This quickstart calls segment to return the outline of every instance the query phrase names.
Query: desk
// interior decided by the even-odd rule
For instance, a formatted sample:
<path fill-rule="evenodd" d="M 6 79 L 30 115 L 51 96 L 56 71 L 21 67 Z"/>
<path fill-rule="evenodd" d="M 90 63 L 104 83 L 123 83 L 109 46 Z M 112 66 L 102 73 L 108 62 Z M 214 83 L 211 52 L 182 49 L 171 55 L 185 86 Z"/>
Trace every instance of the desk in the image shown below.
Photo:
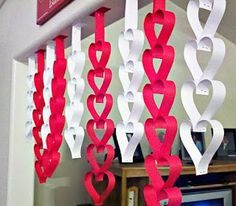
<path fill-rule="evenodd" d="M 119 164 L 118 162 L 114 162 L 111 167 L 110 169 L 116 177 L 120 177 L 121 179 L 121 199 L 120 197 L 121 202 L 120 206 L 126 206 L 127 196 L 127 180 L 130 178 L 137 178 L 148 177 L 143 163 L 125 164 Z M 218 161 L 213 161 L 213 164 L 209 166 L 208 172 L 211 173 L 232 173 L 236 172 L 236 161 L 235 161 L 216 160 Z M 194 175 L 195 173 L 195 169 L 193 165 L 189 165 L 185 162 L 183 162 L 182 172 L 181 175 Z M 159 170 L 162 176 L 168 176 L 169 172 L 169 168 L 167 167 L 159 167 Z M 231 180 L 233 181 L 229 181 L 227 185 L 233 186 L 236 185 L 236 180 Z M 221 185 L 217 184 L 213 186 L 216 187 Z M 186 188 L 180 188 L 182 189 L 180 190 L 184 189 Z M 197 187 L 200 188 L 202 187 Z"/>

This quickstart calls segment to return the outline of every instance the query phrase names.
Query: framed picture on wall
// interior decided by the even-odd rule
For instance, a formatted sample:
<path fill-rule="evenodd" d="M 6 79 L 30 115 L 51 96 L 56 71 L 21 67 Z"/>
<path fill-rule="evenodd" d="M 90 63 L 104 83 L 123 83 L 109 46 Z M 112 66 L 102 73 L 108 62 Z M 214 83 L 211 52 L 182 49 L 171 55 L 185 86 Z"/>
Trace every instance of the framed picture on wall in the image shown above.
<path fill-rule="evenodd" d="M 138 144 L 138 145 L 135 152 L 134 151 L 133 163 L 144 162 L 144 159 L 142 151 L 140 144 Z M 117 140 L 116 129 L 115 129 L 113 134 L 113 138 L 115 146 L 115 157 L 118 157 L 119 163 L 122 163 L 122 159 L 121 154 L 119 147 L 118 141 Z M 126 133 L 127 139 L 130 140 L 132 138 L 133 134 L 134 133 Z"/>
<path fill-rule="evenodd" d="M 202 154 L 203 154 L 205 150 L 205 146 L 204 137 L 205 133 L 203 132 L 191 132 L 192 137 L 194 142 L 196 146 L 200 152 Z M 190 161 L 191 159 L 191 158 L 188 153 L 183 144 L 181 142 L 181 152 L 182 160 L 186 160 Z"/>
<path fill-rule="evenodd" d="M 220 146 L 217 151 L 217 154 L 216 159 L 236 159 L 236 129 L 226 128 L 224 130 L 224 137 L 222 142 Z"/>

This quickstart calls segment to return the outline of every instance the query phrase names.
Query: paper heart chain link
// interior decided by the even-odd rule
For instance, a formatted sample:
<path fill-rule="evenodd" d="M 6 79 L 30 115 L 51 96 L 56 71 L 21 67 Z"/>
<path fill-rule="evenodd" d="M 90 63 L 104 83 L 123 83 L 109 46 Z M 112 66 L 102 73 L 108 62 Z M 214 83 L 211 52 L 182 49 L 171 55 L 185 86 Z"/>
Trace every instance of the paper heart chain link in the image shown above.
<path fill-rule="evenodd" d="M 92 142 L 92 144 L 88 146 L 87 151 L 87 158 L 91 166 L 92 170 L 86 174 L 85 179 L 85 186 L 94 203 L 94 205 L 99 206 L 103 205 L 106 199 L 114 188 L 115 184 L 115 178 L 113 174 L 108 171 L 114 157 L 114 149 L 111 145 L 107 144 L 112 135 L 114 131 L 114 124 L 112 120 L 107 118 L 112 108 L 113 102 L 113 98 L 111 94 L 107 93 L 108 88 L 110 84 L 112 77 L 112 73 L 110 69 L 106 67 L 110 56 L 111 51 L 111 47 L 110 43 L 105 41 L 104 30 L 104 13 L 110 9 L 105 8 L 101 8 L 92 15 L 95 16 L 95 43 L 92 43 L 89 48 L 89 57 L 93 67 L 88 73 L 88 81 L 90 86 L 95 93 L 88 96 L 87 103 L 88 109 L 92 115 L 93 119 L 89 120 L 87 124 L 87 129 L 88 135 Z M 101 194 L 98 193 L 95 188 L 94 183 L 104 183 L 105 179 L 103 178 L 106 177 L 108 182 L 105 191 Z M 102 154 L 106 156 L 104 163 L 99 164 L 95 156 L 96 152 Z M 103 108 L 103 111 L 100 113 L 98 112 L 97 107 Z M 98 78 L 102 82 L 100 86 L 98 83 Z M 97 53 L 100 53 L 100 57 L 99 59 Z M 94 177 L 96 179 L 93 181 Z"/>
<path fill-rule="evenodd" d="M 182 165 L 179 157 L 171 155 L 171 150 L 177 131 L 177 122 L 174 116 L 169 114 L 175 98 L 176 90 L 175 83 L 167 79 L 173 63 L 175 54 L 174 47 L 167 45 L 167 44 L 175 24 L 175 17 L 174 13 L 165 10 L 165 0 L 153 0 L 153 12 L 148 14 L 147 15 L 144 21 L 144 29 L 146 36 L 151 48 L 144 51 L 142 60 L 145 72 L 150 82 L 144 86 L 143 93 L 144 101 L 151 115 L 151 118 L 147 119 L 144 126 L 145 133 L 153 153 L 147 156 L 145 160 L 145 167 L 150 179 L 150 184 L 145 186 L 144 191 L 144 195 L 147 206 L 154 206 L 161 205 L 161 200 L 168 199 L 168 206 L 177 206 L 181 205 L 182 197 L 180 189 L 174 186 L 181 173 Z M 169 167 L 169 175 L 166 181 L 163 179 L 158 169 L 161 166 L 165 166 Z M 155 28 L 156 24 L 163 26 L 158 36 L 156 35 Z M 156 58 L 161 61 L 159 68 L 155 68 L 153 63 Z M 163 98 L 159 106 L 157 104 L 154 97 L 156 95 Z M 157 130 L 165 130 L 164 135 L 157 134 Z"/>
<path fill-rule="evenodd" d="M 184 83 L 181 89 L 181 99 L 185 110 L 190 119 L 182 123 L 180 127 L 180 135 L 183 143 L 194 163 L 197 175 L 208 174 L 208 166 L 215 153 L 221 144 L 224 136 L 224 132 L 222 124 L 216 120 L 211 120 L 224 101 L 226 94 L 226 90 L 224 85 L 222 82 L 214 80 L 214 77 L 222 64 L 225 54 L 225 45 L 222 40 L 214 37 L 225 11 L 226 4 L 225 0 L 220 1 L 214 0 L 190 0 L 187 9 L 187 15 L 188 19 L 196 38 L 186 43 L 184 51 L 184 57 L 187 65 L 192 75 L 193 80 L 189 80 Z M 212 139 L 209 145 L 203 154 L 201 154 L 194 142 L 191 131 L 205 133 L 209 124 L 212 128 L 213 133 L 212 135 Z M 193 99 L 194 92 L 197 95 L 202 95 L 209 96 L 211 90 L 212 92 L 211 98 L 208 105 L 201 115 Z M 196 53 L 200 51 L 208 52 L 211 56 L 205 69 L 201 69 Z M 200 22 L 199 15 L 199 9 L 204 9 L 210 11 L 209 16 L 203 28 Z"/>
<path fill-rule="evenodd" d="M 55 60 L 55 47 L 53 42 L 49 42 L 46 48 L 46 67 L 44 71 L 43 78 L 44 85 L 43 94 L 44 99 L 45 103 L 45 106 L 43 110 L 43 117 L 44 123 L 42 126 L 41 133 L 43 145 L 44 150 L 45 149 L 47 149 L 47 145 L 46 141 L 47 137 L 50 132 L 49 122 L 49 118 L 51 114 L 50 107 L 50 99 L 52 96 L 52 87 L 51 87 L 53 75 L 53 64 Z"/>
<path fill-rule="evenodd" d="M 33 95 L 35 91 L 34 81 L 34 77 L 36 72 L 36 63 L 34 55 L 33 57 L 28 57 L 28 72 L 26 77 L 27 91 L 26 97 L 27 101 L 27 105 L 26 110 L 27 117 L 25 125 L 25 135 L 26 139 L 32 139 L 33 135 L 32 132 L 34 125 L 35 127 L 32 115 L 33 111 L 35 108 L 33 97 Z"/>
<path fill-rule="evenodd" d="M 34 122 L 33 135 L 35 140 L 34 151 L 36 157 L 35 166 L 35 170 L 38 177 L 40 183 L 42 183 L 46 182 L 47 176 L 47 175 L 45 171 L 43 160 L 44 161 L 46 154 L 44 149 L 43 148 L 41 134 L 41 128 L 43 124 L 43 110 L 45 103 L 44 104 L 43 94 L 43 90 L 44 86 L 43 81 L 44 63 L 45 65 L 44 59 L 45 51 L 43 50 L 39 50 L 36 55 L 37 55 L 37 61 L 38 65 L 37 68 L 37 72 L 34 76 L 34 79 L 35 91 L 33 94 L 33 98 L 35 106 L 35 108 L 32 113 Z"/>
<path fill-rule="evenodd" d="M 136 149 L 142 138 L 144 131 L 143 124 L 139 122 L 142 113 L 144 108 L 144 103 L 142 93 L 137 91 L 138 90 L 143 78 L 144 72 L 142 63 L 138 59 L 142 50 L 144 42 L 144 35 L 142 31 L 137 29 L 138 21 L 138 0 L 126 0 L 125 19 L 125 31 L 121 32 L 119 36 L 119 48 L 123 61 L 119 69 L 119 75 L 124 91 L 119 95 L 117 100 L 118 108 L 122 118 L 122 122 L 118 123 L 116 131 L 117 138 L 120 149 L 122 160 L 122 162 L 133 162 L 134 153 Z M 128 140 L 126 134 L 129 133 L 133 133 L 131 140 Z M 131 110 L 128 107 L 130 103 L 134 104 Z M 130 80 L 129 74 L 133 75 Z"/>
<path fill-rule="evenodd" d="M 85 87 L 85 83 L 81 76 L 85 63 L 85 53 L 81 52 L 81 24 L 77 24 L 72 27 L 72 52 L 68 59 L 68 67 L 70 78 L 67 84 L 67 90 L 70 102 L 66 107 L 65 112 L 66 119 L 67 123 L 67 128 L 64 133 L 65 137 L 65 140 L 67 143 L 71 152 L 72 158 L 81 158 L 81 149 L 84 137 L 84 129 L 80 126 L 80 122 L 84 111 L 84 106 L 81 100 Z"/>
<path fill-rule="evenodd" d="M 52 92 L 52 96 L 50 99 L 50 108 L 51 114 L 49 118 L 49 122 L 50 132 L 47 137 L 46 141 L 47 147 L 47 159 L 45 165 L 45 169 L 47 172 L 48 177 L 52 177 L 60 161 L 60 156 L 59 149 L 62 143 L 63 138 L 62 136 L 62 132 L 64 128 L 65 120 L 63 113 L 65 105 L 65 99 L 64 94 L 66 87 L 66 80 L 64 77 L 67 63 L 65 58 L 64 49 L 64 36 L 57 36 L 54 41 L 55 43 L 55 60 L 53 66 L 53 76 L 51 86 Z"/>

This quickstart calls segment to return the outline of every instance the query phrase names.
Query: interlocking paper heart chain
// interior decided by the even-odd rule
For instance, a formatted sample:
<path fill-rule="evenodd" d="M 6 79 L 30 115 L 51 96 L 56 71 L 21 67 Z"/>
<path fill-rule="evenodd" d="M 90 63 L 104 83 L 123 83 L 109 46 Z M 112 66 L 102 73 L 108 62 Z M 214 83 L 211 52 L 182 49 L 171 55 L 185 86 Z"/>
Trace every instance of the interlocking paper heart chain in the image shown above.
<path fill-rule="evenodd" d="M 119 40 L 119 48 L 123 61 L 119 69 L 119 75 L 124 91 L 123 93 L 119 95 L 117 100 L 118 108 L 122 118 L 122 122 L 117 125 L 116 133 L 117 139 L 120 149 L 122 160 L 122 162 L 133 162 L 134 153 L 136 149 L 142 138 L 144 131 L 143 124 L 139 122 L 142 113 L 144 108 L 144 103 L 142 93 L 137 91 L 138 90 L 143 78 L 144 72 L 142 63 L 138 59 L 142 50 L 144 42 L 144 35 L 141 30 L 137 30 L 138 18 L 138 0 L 126 0 L 125 19 L 125 31 L 120 33 Z M 127 133 L 133 133 L 132 138 L 128 141 Z M 129 108 L 129 104 L 133 105 L 131 111 Z M 130 80 L 129 74 L 133 74 Z"/>
<path fill-rule="evenodd" d="M 36 143 L 34 147 L 34 151 L 36 156 L 35 169 L 39 179 L 40 183 L 45 183 L 48 177 L 51 177 L 55 171 L 60 161 L 60 154 L 58 151 L 61 145 L 62 141 L 62 132 L 64 127 L 65 119 L 63 112 L 65 104 L 65 100 L 64 95 L 66 85 L 66 81 L 64 78 L 66 67 L 66 61 L 64 55 L 64 36 L 58 36 L 55 40 L 55 46 L 56 44 L 55 53 L 56 59 L 53 66 L 53 77 L 51 87 L 52 96 L 49 101 L 50 108 L 51 114 L 49 118 L 49 122 L 50 132 L 47 136 L 46 141 L 46 149 L 43 148 L 43 142 L 41 136 L 41 129 L 44 122 L 43 117 L 43 109 L 45 105 L 43 96 L 44 82 L 43 78 L 44 70 L 44 51 L 40 50 L 37 54 L 38 58 L 38 72 L 35 76 L 34 79 L 36 90 L 34 94 L 34 100 L 36 108 L 33 112 L 33 117 L 35 124 L 33 131 L 33 133 Z"/>
<path fill-rule="evenodd" d="M 183 105 L 190 119 L 189 121 L 184 121 L 180 127 L 180 133 L 181 139 L 185 147 L 193 161 L 195 166 L 197 175 L 202 175 L 208 173 L 208 166 L 215 153 L 219 147 L 223 139 L 224 133 L 223 127 L 220 122 L 216 120 L 212 120 L 212 118 L 223 103 L 226 95 L 226 90 L 224 85 L 222 82 L 214 80 L 213 79 L 223 62 L 225 54 L 225 45 L 222 40 L 214 37 L 225 11 L 226 4 L 225 0 L 217 1 L 219 0 L 190 0 L 187 9 L 187 14 L 190 25 L 197 38 L 188 42 L 187 41 L 184 51 L 184 57 L 187 65 L 192 75 L 193 79 L 184 83 L 181 90 L 181 97 Z M 213 132 L 211 141 L 208 147 L 202 155 L 198 149 L 192 137 L 191 131 L 205 133 L 209 124 Z M 212 91 L 211 99 L 208 105 L 201 115 L 198 110 L 193 98 L 193 94 L 209 96 L 211 91 Z M 212 52 L 208 63 L 205 69 L 201 68 L 197 58 L 197 51 Z M 203 28 L 199 18 L 199 9 L 204 9 L 210 11 L 209 16 Z"/>
<path fill-rule="evenodd" d="M 153 152 L 153 153 L 147 156 L 145 160 L 145 167 L 150 179 L 150 184 L 145 186 L 144 191 L 144 195 L 147 206 L 154 206 L 161 205 L 161 201 L 167 199 L 169 206 L 176 206 L 181 205 L 182 197 L 180 189 L 174 186 L 174 184 L 180 175 L 182 168 L 180 159 L 176 156 L 171 156 L 171 148 L 177 132 L 177 122 L 174 116 L 169 115 L 169 113 L 173 104 L 176 92 L 175 82 L 167 80 L 168 75 L 171 69 L 174 60 L 175 52 L 173 47 L 168 45 L 167 44 L 175 24 L 175 17 L 174 13 L 165 10 L 165 0 L 153 0 L 153 12 L 148 14 L 145 19 L 144 28 L 145 33 L 151 48 L 144 51 L 143 58 L 143 64 L 145 72 L 150 82 L 144 86 L 143 93 L 144 101 L 152 117 L 146 120 L 144 127 L 147 139 Z M 165 166 L 169 167 L 169 175 L 166 181 L 163 179 L 158 169 L 161 166 Z M 157 104 L 154 97 L 155 95 L 164 96 L 159 106 Z M 155 32 L 155 24 L 161 25 L 162 27 L 158 37 Z M 159 68 L 155 68 L 153 61 L 155 59 L 160 59 L 161 63 Z M 160 134 L 155 133 L 159 129 L 165 130 L 164 138 L 162 140 Z"/>
<path fill-rule="evenodd" d="M 88 146 L 87 151 L 87 158 L 92 168 L 92 170 L 86 174 L 85 179 L 85 186 L 95 205 L 97 206 L 101 206 L 109 195 L 113 189 L 115 185 L 115 178 L 113 174 L 108 170 L 111 164 L 114 157 L 114 150 L 112 146 L 107 144 L 112 135 L 114 131 L 114 124 L 112 120 L 107 118 L 110 112 L 113 104 L 113 98 L 111 94 L 107 93 L 108 88 L 110 84 L 112 77 L 112 73 L 110 69 L 106 67 L 110 56 L 111 51 L 111 47 L 110 43 L 105 41 L 104 30 L 104 13 L 108 10 L 105 8 L 101 8 L 94 13 L 95 19 L 95 43 L 92 43 L 89 48 L 89 57 L 93 67 L 88 73 L 88 81 L 90 86 L 95 93 L 90 95 L 87 100 L 87 105 L 93 119 L 89 120 L 87 124 L 87 131 L 92 143 Z M 108 182 L 106 189 L 100 194 L 96 191 L 96 186 L 99 182 L 104 184 L 105 176 Z M 105 161 L 101 160 L 100 165 L 95 155 L 96 152 L 105 155 Z M 97 110 L 97 107 L 102 107 L 103 110 L 100 114 Z M 98 85 L 98 78 L 102 80 L 101 86 Z M 99 59 L 97 53 L 101 53 L 101 57 Z"/>

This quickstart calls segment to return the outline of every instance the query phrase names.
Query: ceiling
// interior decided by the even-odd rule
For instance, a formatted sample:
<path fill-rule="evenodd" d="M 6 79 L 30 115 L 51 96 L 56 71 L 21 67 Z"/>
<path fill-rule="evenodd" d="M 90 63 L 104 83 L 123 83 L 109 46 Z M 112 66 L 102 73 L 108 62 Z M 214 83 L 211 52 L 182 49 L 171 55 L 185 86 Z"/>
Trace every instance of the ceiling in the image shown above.
<path fill-rule="evenodd" d="M 218 33 L 219 33 L 231 41 L 236 44 L 236 11 L 235 13 L 236 5 L 236 0 L 226 0 L 227 4 L 226 11 L 223 19 L 218 29 Z M 186 10 L 188 2 L 187 0 L 172 0 L 173 2 L 185 10 Z M 208 16 L 208 13 L 206 12 L 202 12 L 200 16 L 200 19 L 204 22 L 205 22 Z M 216 0 L 219 1 L 221 0 Z"/>

